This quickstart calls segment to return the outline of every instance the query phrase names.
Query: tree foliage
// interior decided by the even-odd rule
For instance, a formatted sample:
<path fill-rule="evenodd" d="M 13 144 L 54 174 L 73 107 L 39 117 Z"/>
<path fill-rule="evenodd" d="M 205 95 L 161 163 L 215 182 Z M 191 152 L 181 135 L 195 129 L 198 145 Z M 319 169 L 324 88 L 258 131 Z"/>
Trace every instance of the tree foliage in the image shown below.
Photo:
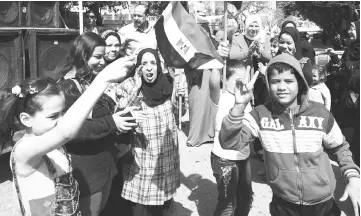
<path fill-rule="evenodd" d="M 321 28 L 328 32 L 331 37 L 338 33 L 341 33 L 345 26 L 341 22 L 348 22 L 356 20 L 357 18 L 356 8 L 359 8 L 359 2 L 351 1 L 317 1 L 307 2 L 296 1 L 292 2 L 283 2 L 279 6 L 283 8 L 286 16 L 292 15 L 294 16 L 301 17 L 306 20 L 309 20 L 315 23 Z"/>

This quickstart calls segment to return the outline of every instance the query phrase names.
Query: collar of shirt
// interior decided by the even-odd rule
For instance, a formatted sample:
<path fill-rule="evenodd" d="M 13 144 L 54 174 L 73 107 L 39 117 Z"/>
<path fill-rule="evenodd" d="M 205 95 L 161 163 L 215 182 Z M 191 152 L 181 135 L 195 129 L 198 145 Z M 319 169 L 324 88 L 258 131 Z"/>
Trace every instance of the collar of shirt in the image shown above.
<path fill-rule="evenodd" d="M 89 31 L 97 34 L 99 33 L 97 27 L 94 27 L 92 31 L 90 31 L 91 30 L 85 27 L 84 28 L 84 32 L 85 32 Z"/>
<path fill-rule="evenodd" d="M 134 30 L 135 31 L 143 33 L 148 33 L 150 31 L 152 31 L 150 30 L 154 27 L 151 25 L 150 24 L 148 21 L 148 27 L 144 30 L 139 29 L 141 28 L 137 28 L 134 26 L 134 22 L 133 24 Z"/>

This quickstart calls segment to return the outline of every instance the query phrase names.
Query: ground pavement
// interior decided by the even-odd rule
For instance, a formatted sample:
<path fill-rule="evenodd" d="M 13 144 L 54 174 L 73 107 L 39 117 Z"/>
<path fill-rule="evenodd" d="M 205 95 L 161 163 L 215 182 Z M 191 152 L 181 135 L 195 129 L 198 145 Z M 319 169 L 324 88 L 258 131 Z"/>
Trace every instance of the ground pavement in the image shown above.
<path fill-rule="evenodd" d="M 189 125 L 187 121 L 182 131 L 179 131 L 180 155 L 181 179 L 181 185 L 174 199 L 176 203 L 176 211 L 178 216 L 212 216 L 216 206 L 217 196 L 216 182 L 212 172 L 210 160 L 210 155 L 212 148 L 212 144 L 206 144 L 199 147 L 188 147 L 185 145 L 186 141 L 186 136 Z M 272 196 L 272 192 L 269 186 L 267 185 L 265 177 L 261 177 L 257 175 L 257 171 L 263 167 L 263 163 L 254 157 L 253 158 L 254 152 L 251 153 L 252 179 L 252 184 L 254 195 L 254 199 L 252 207 L 248 216 L 269 216 L 269 206 Z M 335 195 L 337 201 L 342 195 L 345 185 L 343 180 L 340 175 L 339 169 L 336 163 L 332 162 L 334 171 L 337 179 L 337 183 Z M 337 202 L 342 211 L 342 216 L 353 216 L 351 204 L 348 199 L 346 203 Z"/>
<path fill-rule="evenodd" d="M 181 167 L 181 185 L 174 199 L 175 201 L 174 216 L 212 216 L 216 205 L 217 193 L 215 181 L 210 164 L 210 153 L 212 148 L 212 144 L 208 144 L 197 147 L 186 147 L 186 135 L 189 125 L 187 121 L 184 125 L 183 131 L 179 131 L 179 136 Z M 255 158 L 251 158 L 252 170 L 253 170 L 252 183 L 254 194 L 254 201 L 249 216 L 266 216 L 270 215 L 268 206 L 272 196 L 272 193 L 264 178 L 256 175 L 257 171 L 263 166 L 261 162 Z M 0 216 L 12 216 L 12 204 L 11 173 L 9 167 L 9 154 L 0 156 Z M 340 176 L 339 170 L 337 166 L 333 166 L 337 179 L 337 186 L 335 196 L 337 201 L 341 197 L 345 186 L 343 181 Z M 349 213 L 352 208 L 350 203 L 344 203 L 339 205 L 343 211 L 343 216 L 353 216 Z"/>

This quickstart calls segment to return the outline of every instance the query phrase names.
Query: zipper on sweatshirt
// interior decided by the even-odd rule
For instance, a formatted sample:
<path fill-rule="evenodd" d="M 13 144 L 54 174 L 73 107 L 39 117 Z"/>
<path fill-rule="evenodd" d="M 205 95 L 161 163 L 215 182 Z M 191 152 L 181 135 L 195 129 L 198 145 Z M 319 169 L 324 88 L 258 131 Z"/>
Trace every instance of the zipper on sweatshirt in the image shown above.
<path fill-rule="evenodd" d="M 300 202 L 301 206 L 303 204 L 302 197 L 301 179 L 301 175 L 299 167 L 299 161 L 297 149 L 296 142 L 296 137 L 294 124 L 294 120 L 293 115 L 291 109 L 289 111 L 289 117 L 291 121 L 292 137 L 293 141 L 294 155 L 294 162 L 297 174 L 296 185 Z"/>

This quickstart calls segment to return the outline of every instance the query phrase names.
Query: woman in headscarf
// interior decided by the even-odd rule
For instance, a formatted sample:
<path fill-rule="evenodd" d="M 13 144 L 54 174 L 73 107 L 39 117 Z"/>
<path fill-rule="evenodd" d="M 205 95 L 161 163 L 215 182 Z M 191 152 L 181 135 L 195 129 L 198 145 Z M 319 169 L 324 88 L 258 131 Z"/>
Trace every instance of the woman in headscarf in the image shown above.
<path fill-rule="evenodd" d="M 310 42 L 309 43 L 306 39 L 300 38 L 299 46 L 300 52 L 304 58 L 305 57 L 306 57 L 310 59 L 312 64 L 315 64 L 315 55 L 316 55 L 314 50 Z M 283 22 L 281 29 L 281 31 L 286 27 L 293 27 L 297 29 L 297 26 L 295 22 L 291 20 L 287 20 Z"/>
<path fill-rule="evenodd" d="M 120 84 L 117 90 L 117 95 L 119 100 L 118 107 L 120 108 L 130 106 L 140 106 L 147 118 L 144 122 L 139 122 L 139 127 L 135 129 L 135 138 L 132 147 L 134 158 L 130 164 L 123 164 L 124 184 L 121 196 L 132 203 L 134 216 L 143 216 L 148 215 L 161 216 L 166 214 L 171 205 L 173 196 L 180 184 L 180 174 L 179 153 L 177 131 L 175 117 L 178 113 L 178 107 L 176 97 L 182 95 L 186 92 L 184 88 L 177 91 L 173 87 L 173 78 L 168 74 L 163 73 L 159 57 L 157 51 L 153 49 L 147 48 L 139 52 L 137 59 L 135 74 Z"/>
<path fill-rule="evenodd" d="M 214 126 L 216 114 L 217 110 L 216 103 L 211 100 L 210 91 L 210 87 L 209 83 L 211 75 L 211 70 L 207 69 L 203 70 L 189 69 L 189 68 L 184 70 L 188 86 L 189 118 L 189 130 L 186 143 L 187 147 L 198 147 L 204 144 L 208 143 L 212 143 L 214 139 Z M 201 29 L 205 31 L 208 35 L 211 41 L 216 48 L 220 44 L 225 42 L 219 43 L 211 37 L 210 30 L 207 24 L 203 24 Z M 214 43 L 217 42 L 218 44 Z"/>
<path fill-rule="evenodd" d="M 298 59 L 300 63 L 306 80 L 309 86 L 311 86 L 313 82 L 312 75 L 312 66 L 311 61 L 309 58 L 305 57 L 302 56 L 300 44 L 300 35 L 299 31 L 295 28 L 291 27 L 286 27 L 284 28 L 283 28 L 279 36 L 279 47 L 278 54 L 285 53 L 292 55 L 297 59 Z"/>
<path fill-rule="evenodd" d="M 237 31 L 232 39 L 232 43 L 229 58 L 232 59 L 239 60 L 243 61 L 246 65 L 252 65 L 256 71 L 258 67 L 258 62 L 262 62 L 264 64 L 268 62 L 271 58 L 270 47 L 270 38 L 263 29 L 262 22 L 261 18 L 257 15 L 251 15 L 247 17 L 245 22 L 246 30 L 244 35 Z"/>
<path fill-rule="evenodd" d="M 123 184 L 123 179 L 122 164 L 127 162 L 127 161 L 131 156 L 130 147 L 132 136 L 132 130 L 124 133 L 118 133 L 116 145 L 116 149 L 111 152 L 116 160 L 116 164 L 118 172 L 113 179 L 111 187 L 108 201 L 102 212 L 102 215 L 111 215 L 115 212 L 123 212 L 125 215 L 128 209 L 124 208 L 127 207 L 126 200 L 122 199 L 121 194 L 118 192 L 122 190 Z M 121 39 L 118 33 L 110 29 L 103 32 L 101 36 L 104 40 L 106 44 L 105 49 L 104 59 L 106 64 L 109 64 L 120 58 L 122 56 L 121 51 Z M 110 83 L 104 93 L 113 99 L 114 104 L 116 104 L 116 89 L 119 83 Z M 112 112 L 116 112 L 113 109 Z"/>
<path fill-rule="evenodd" d="M 335 113 L 334 115 L 337 121 L 341 128 L 354 128 L 353 135 L 350 147 L 356 162 L 359 166 L 360 160 L 360 97 L 360 34 L 360 20 L 350 23 L 346 31 L 346 37 L 349 43 L 341 59 L 341 64 L 339 67 L 341 79 L 340 77 L 339 80 L 344 80 L 339 84 L 344 88 L 340 90 L 341 94 L 340 101 L 335 109 Z M 331 57 L 338 55 L 332 49 L 328 49 L 329 53 Z"/>
<path fill-rule="evenodd" d="M 121 39 L 119 35 L 119 34 L 114 31 L 109 29 L 109 30 L 104 31 L 101 35 L 101 37 L 105 40 L 106 44 L 105 53 L 104 58 L 107 64 L 108 64 L 114 61 L 120 57 L 121 45 Z"/>

